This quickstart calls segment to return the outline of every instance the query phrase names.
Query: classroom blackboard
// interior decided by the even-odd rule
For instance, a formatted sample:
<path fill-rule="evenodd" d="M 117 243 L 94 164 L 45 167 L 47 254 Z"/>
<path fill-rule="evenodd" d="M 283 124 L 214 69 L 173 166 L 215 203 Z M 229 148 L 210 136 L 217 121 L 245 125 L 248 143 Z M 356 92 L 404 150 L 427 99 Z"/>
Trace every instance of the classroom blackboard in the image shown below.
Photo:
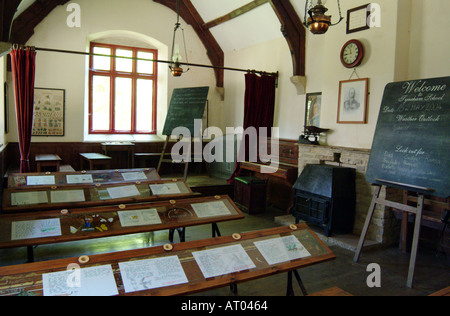
<path fill-rule="evenodd" d="M 420 193 L 445 198 L 450 196 L 450 117 L 450 77 L 435 78 L 392 83 L 387 85 L 385 89 L 365 179 L 372 184 L 385 184 L 406 189 Z"/>
<path fill-rule="evenodd" d="M 189 129 L 191 136 L 199 136 L 201 131 L 200 130 L 194 131 L 194 120 L 197 119 L 202 120 L 209 91 L 209 87 L 196 87 L 194 88 L 184 88 L 174 89 L 171 100 L 163 132 L 163 135 L 170 136 L 175 128 L 182 127 Z"/>

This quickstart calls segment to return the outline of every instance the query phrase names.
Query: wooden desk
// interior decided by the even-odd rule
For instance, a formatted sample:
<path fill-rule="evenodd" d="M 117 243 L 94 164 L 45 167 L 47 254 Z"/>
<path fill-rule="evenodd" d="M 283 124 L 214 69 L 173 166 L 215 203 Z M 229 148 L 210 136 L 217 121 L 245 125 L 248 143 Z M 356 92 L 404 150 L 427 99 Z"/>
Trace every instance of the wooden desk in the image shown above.
<path fill-rule="evenodd" d="M 32 246 L 108 237 L 133 234 L 186 227 L 208 224 L 213 224 L 213 228 L 217 228 L 217 223 L 226 221 L 242 219 L 245 217 L 228 196 L 217 196 L 180 200 L 173 204 L 168 201 L 140 204 L 105 206 L 95 208 L 69 209 L 65 215 L 60 210 L 21 214 L 5 215 L 0 215 L 0 248 L 29 247 L 29 259 L 32 263 Z M 13 223 L 29 221 L 48 220 L 59 220 L 62 235 L 57 236 L 37 238 L 31 238 L 20 240 L 12 240 L 12 229 Z M 119 217 L 122 212 L 155 209 L 161 223 L 132 226 L 123 225 Z M 204 216 L 205 214 L 196 212 L 195 205 L 206 203 L 218 204 L 226 209 L 223 215 Z M 184 234 L 180 236 L 180 241 L 185 242 Z M 89 222 L 90 230 L 86 225 L 86 218 Z M 212 237 L 216 237 L 214 231 Z"/>
<path fill-rule="evenodd" d="M 130 142 L 105 142 L 101 144 L 102 146 L 103 154 L 107 156 L 111 152 L 126 152 L 127 156 L 127 168 L 134 168 L 134 158 L 135 144 Z"/>
<path fill-rule="evenodd" d="M 302 268 L 332 260 L 336 258 L 330 249 L 310 230 L 306 224 L 299 224 L 294 230 L 289 227 L 281 227 L 265 230 L 240 234 L 241 240 L 236 240 L 231 236 L 174 244 L 172 251 L 166 251 L 162 246 L 115 253 L 90 256 L 87 264 L 80 263 L 78 258 L 65 259 L 0 268 L 0 295 L 43 295 L 42 275 L 60 271 L 65 271 L 70 264 L 78 264 L 82 269 L 102 265 L 111 265 L 119 295 L 138 296 L 158 296 L 185 295 L 261 278 L 281 273 L 295 271 Z M 188 283 L 134 292 L 126 293 L 119 264 L 133 261 L 169 257 L 177 256 L 186 276 Z M 231 246 L 241 245 L 254 264 L 254 268 L 214 277 L 205 278 L 192 253 L 207 249 Z M 269 264 L 255 245 L 255 242 L 270 239 L 276 239 L 290 236 L 295 236 L 312 256 L 273 264 Z M 271 295 L 270 288 L 267 288 L 267 295 Z"/>
<path fill-rule="evenodd" d="M 154 168 L 147 168 L 145 169 L 133 169 L 111 170 L 96 170 L 88 171 L 66 172 L 59 172 L 53 173 L 49 172 L 43 173 L 21 173 L 10 174 L 8 177 L 8 187 L 11 188 L 37 187 L 66 186 L 71 186 L 81 184 L 85 186 L 94 186 L 100 184 L 131 183 L 137 181 L 151 181 L 162 180 Z"/>
<path fill-rule="evenodd" d="M 432 297 L 450 297 L 450 287 L 448 287 L 442 290 L 437 292 L 430 295 Z"/>
<path fill-rule="evenodd" d="M 97 166 L 104 169 L 110 169 L 110 163 L 112 159 L 113 158 L 97 153 L 80 153 L 80 168 L 83 169 L 84 163 L 86 161 L 88 162 L 89 166 L 89 170 L 94 170 Z"/>
<path fill-rule="evenodd" d="M 87 186 L 81 185 L 45 188 L 9 188 L 3 191 L 3 213 L 17 213 L 43 211 L 58 209 L 77 208 L 133 203 L 137 203 L 193 197 L 195 194 L 183 180 L 161 180 L 159 181 L 138 181 L 133 184 L 97 184 L 94 186 Z M 172 189 L 170 190 L 160 191 L 162 187 L 167 187 Z"/>
<path fill-rule="evenodd" d="M 41 172 L 42 171 L 42 167 L 52 167 L 56 168 L 56 171 L 59 172 L 60 170 L 60 164 L 62 160 L 58 155 L 54 154 L 38 154 L 35 156 L 35 160 L 37 165 L 37 172 Z"/>

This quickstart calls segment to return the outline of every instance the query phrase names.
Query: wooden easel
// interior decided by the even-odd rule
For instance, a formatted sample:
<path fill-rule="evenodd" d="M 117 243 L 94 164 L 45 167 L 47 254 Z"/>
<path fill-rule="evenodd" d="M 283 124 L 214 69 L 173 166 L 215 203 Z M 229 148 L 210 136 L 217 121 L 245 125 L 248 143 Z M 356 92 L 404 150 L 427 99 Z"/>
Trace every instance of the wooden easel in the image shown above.
<path fill-rule="evenodd" d="M 407 283 L 407 288 L 412 288 L 413 284 L 416 260 L 418 248 L 421 226 L 424 202 L 424 194 L 421 192 L 432 192 L 435 190 L 420 187 L 402 184 L 390 181 L 377 179 L 377 182 L 382 183 L 386 186 L 392 185 L 396 187 L 403 187 L 405 190 L 414 191 L 418 193 L 417 207 L 407 205 L 387 200 L 380 198 L 379 196 L 383 185 L 376 185 L 376 187 L 370 207 L 359 242 L 354 259 L 354 263 L 358 263 L 361 253 L 376 206 L 378 204 L 398 209 L 416 215 L 411 253 Z"/>
<path fill-rule="evenodd" d="M 167 147 L 170 140 L 170 136 L 166 136 L 166 140 L 161 154 L 157 169 L 158 174 L 159 174 L 162 163 L 176 163 L 171 159 L 165 159 Z M 185 166 L 184 171 L 184 177 L 183 177 L 185 181 L 187 180 L 189 163 L 190 162 L 186 161 L 184 163 Z M 182 139 L 180 138 L 177 140 L 179 141 Z"/>

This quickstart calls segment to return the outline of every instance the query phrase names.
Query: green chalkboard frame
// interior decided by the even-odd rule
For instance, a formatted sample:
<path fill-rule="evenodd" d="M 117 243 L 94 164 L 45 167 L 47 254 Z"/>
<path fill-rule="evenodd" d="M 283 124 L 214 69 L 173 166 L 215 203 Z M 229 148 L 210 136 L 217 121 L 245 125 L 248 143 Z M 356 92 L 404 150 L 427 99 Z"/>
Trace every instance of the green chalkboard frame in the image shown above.
<path fill-rule="evenodd" d="M 171 136 L 174 130 L 179 127 L 183 127 L 188 129 L 191 136 L 197 136 L 201 135 L 201 130 L 195 130 L 195 120 L 202 120 L 205 110 L 209 91 L 209 87 L 195 87 L 191 88 L 180 88 L 174 89 L 171 100 L 163 131 L 163 135 L 167 136 Z"/>
<path fill-rule="evenodd" d="M 450 196 L 450 99 L 450 77 L 414 80 L 387 84 L 385 89 L 369 161 L 366 173 L 366 180 L 370 183 L 398 187 L 422 194 L 446 198 Z"/>

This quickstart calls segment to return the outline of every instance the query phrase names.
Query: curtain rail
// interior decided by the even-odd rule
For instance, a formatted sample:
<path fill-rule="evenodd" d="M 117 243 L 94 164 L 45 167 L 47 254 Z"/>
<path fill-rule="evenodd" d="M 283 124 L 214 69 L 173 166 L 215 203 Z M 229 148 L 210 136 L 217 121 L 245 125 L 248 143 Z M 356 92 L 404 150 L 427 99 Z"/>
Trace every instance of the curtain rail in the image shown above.
<path fill-rule="evenodd" d="M 173 62 L 171 61 L 148 59 L 133 57 L 118 56 L 92 53 L 76 51 L 55 49 L 43 48 L 35 47 L 35 51 L 41 51 L 59 53 L 72 54 L 88 56 L 92 56 L 114 58 L 118 58 L 135 60 L 148 61 L 160 63 L 173 64 Z M 190 63 L 178 63 L 181 65 L 208 68 L 224 70 L 245 72 L 250 73 L 264 75 L 274 76 L 278 78 L 279 74 L 278 72 L 274 73 L 262 71 L 253 70 L 236 68 L 226 67 L 222 67 L 209 65 Z"/>

